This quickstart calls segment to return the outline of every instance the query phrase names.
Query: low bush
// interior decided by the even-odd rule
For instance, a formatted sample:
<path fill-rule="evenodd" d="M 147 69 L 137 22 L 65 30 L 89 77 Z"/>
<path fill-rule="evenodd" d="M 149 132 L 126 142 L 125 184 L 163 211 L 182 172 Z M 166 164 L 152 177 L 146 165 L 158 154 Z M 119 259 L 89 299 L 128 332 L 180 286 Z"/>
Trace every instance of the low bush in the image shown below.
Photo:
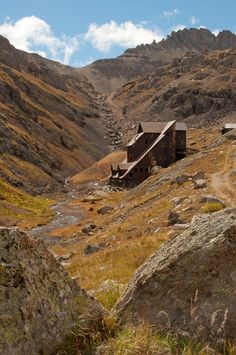
<path fill-rule="evenodd" d="M 215 202 L 207 202 L 203 207 L 203 209 L 202 207 L 204 213 L 211 213 L 219 211 L 223 209 L 223 207 L 221 203 Z"/>

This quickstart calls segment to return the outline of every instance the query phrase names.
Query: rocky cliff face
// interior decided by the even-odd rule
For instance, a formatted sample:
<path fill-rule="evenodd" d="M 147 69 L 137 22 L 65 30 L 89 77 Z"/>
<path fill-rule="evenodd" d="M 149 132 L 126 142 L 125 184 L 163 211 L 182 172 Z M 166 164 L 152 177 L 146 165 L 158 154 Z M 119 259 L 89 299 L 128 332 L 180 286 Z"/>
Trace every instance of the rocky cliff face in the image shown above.
<path fill-rule="evenodd" d="M 190 53 L 179 59 L 175 59 L 171 64 L 161 67 L 155 71 L 150 75 L 146 76 L 141 79 L 130 82 L 115 92 L 109 99 L 115 115 L 119 123 L 126 132 L 134 125 L 143 120 L 158 120 L 170 120 L 185 121 L 191 125 L 200 127 L 222 123 L 225 120 L 235 121 L 236 93 L 236 49 L 229 50 L 219 50 L 198 54 Z"/>
<path fill-rule="evenodd" d="M 120 323 L 131 323 L 136 324 L 142 321 L 146 321 L 159 331 L 177 334 L 195 339 L 208 340 L 219 342 L 226 339 L 235 340 L 236 329 L 235 296 L 236 274 L 236 209 L 230 209 L 204 216 L 199 219 L 187 230 L 182 234 L 172 239 L 165 244 L 140 267 L 135 274 L 117 307 Z"/>
<path fill-rule="evenodd" d="M 108 144 L 104 137 L 104 120 L 100 116 L 100 104 L 92 86 L 83 80 L 76 70 L 58 63 L 42 58 L 35 54 L 31 54 L 17 50 L 4 38 L 0 36 L 0 168 L 0 178 L 6 179 L 14 185 L 21 187 L 30 192 L 50 191 L 67 177 L 89 166 L 108 152 Z"/>
<path fill-rule="evenodd" d="M 97 61 L 86 67 L 77 70 L 78 72 L 86 77 L 93 85 L 98 92 L 107 94 L 113 92 L 129 81 L 133 80 L 152 73 L 159 67 L 172 62 L 172 60 L 183 56 L 188 52 L 201 53 L 208 50 L 229 49 L 236 47 L 236 36 L 229 31 L 222 31 L 216 36 L 206 29 L 185 29 L 173 33 L 168 37 L 157 44 L 155 41 L 151 44 L 144 44 L 140 45 L 135 48 L 126 50 L 124 54 L 114 59 L 102 60 Z"/>
<path fill-rule="evenodd" d="M 95 322 L 101 319 L 103 311 L 96 301 L 89 297 L 78 285 L 75 281 L 70 278 L 61 266 L 46 249 L 43 243 L 31 239 L 17 229 L 0 229 L 0 297 L 1 301 L 0 306 L 0 353 L 4 355 L 15 354 L 34 354 L 49 353 L 68 336 L 75 326 L 82 322 L 87 322 L 91 319 Z"/>

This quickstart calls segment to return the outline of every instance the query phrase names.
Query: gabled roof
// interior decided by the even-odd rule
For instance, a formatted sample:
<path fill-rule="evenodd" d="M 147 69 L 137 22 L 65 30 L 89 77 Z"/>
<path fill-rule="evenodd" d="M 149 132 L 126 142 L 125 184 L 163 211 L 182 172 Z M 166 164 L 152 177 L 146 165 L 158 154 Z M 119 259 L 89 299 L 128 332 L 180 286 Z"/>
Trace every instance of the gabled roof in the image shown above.
<path fill-rule="evenodd" d="M 235 129 L 236 127 L 236 123 L 226 123 L 224 126 L 225 129 Z"/>
<path fill-rule="evenodd" d="M 151 133 L 161 133 L 164 128 L 165 128 L 166 124 L 166 122 L 140 122 L 138 130 L 138 132 Z"/>
<path fill-rule="evenodd" d="M 166 131 L 174 124 L 177 122 L 175 121 L 171 121 L 166 123 L 165 124 L 164 128 L 161 133 L 155 141 L 150 145 L 148 149 L 143 152 L 143 153 L 139 158 L 139 159 L 131 163 L 129 163 L 129 166 L 127 170 L 121 177 L 122 178 L 126 176 L 132 169 L 132 168 L 136 166 L 136 164 L 140 162 L 156 145 L 158 143 L 162 140 L 165 136 Z"/>
<path fill-rule="evenodd" d="M 148 133 L 161 133 L 166 126 L 169 122 L 160 122 L 147 121 L 143 122 L 140 122 L 138 129 L 139 135 L 141 132 Z M 186 131 L 187 129 L 187 127 L 185 123 L 181 122 L 176 122 L 176 131 Z"/>

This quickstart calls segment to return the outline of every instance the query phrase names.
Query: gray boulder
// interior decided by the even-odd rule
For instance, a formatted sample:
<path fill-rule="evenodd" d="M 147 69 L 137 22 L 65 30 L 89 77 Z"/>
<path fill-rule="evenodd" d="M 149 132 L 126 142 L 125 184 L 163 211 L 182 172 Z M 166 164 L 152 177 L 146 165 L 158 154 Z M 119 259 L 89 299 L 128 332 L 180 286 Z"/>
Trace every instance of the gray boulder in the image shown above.
<path fill-rule="evenodd" d="M 96 225 L 93 223 L 89 223 L 87 224 L 82 228 L 82 232 L 89 235 L 93 234 L 94 230 L 96 229 Z"/>
<path fill-rule="evenodd" d="M 206 179 L 205 174 L 205 172 L 203 171 L 199 171 L 195 172 L 192 176 L 193 181 L 199 180 L 203 179 L 201 180 L 205 180 Z"/>
<path fill-rule="evenodd" d="M 206 180 L 204 179 L 196 179 L 198 180 L 194 180 L 194 189 L 199 189 L 206 188 Z"/>
<path fill-rule="evenodd" d="M 162 167 L 160 166 L 154 166 L 153 168 L 152 166 L 151 173 L 153 175 L 158 174 L 162 169 Z"/>
<path fill-rule="evenodd" d="M 0 351 L 1 355 L 48 354 L 68 336 L 83 319 L 84 326 L 88 327 L 90 323 L 101 320 L 103 313 L 102 307 L 80 287 L 75 281 L 71 279 L 60 264 L 46 248 L 42 242 L 32 239 L 17 229 L 6 229 L 0 228 L 0 344 Z"/>
<path fill-rule="evenodd" d="M 100 243 L 93 245 L 89 244 L 85 247 L 84 252 L 86 254 L 92 254 L 98 251 L 102 250 L 108 246 L 109 246 L 109 243 Z"/>
<path fill-rule="evenodd" d="M 170 210 L 168 214 L 168 220 L 167 224 L 168 226 L 172 226 L 176 224 L 180 224 L 184 223 L 184 221 L 180 219 L 180 217 L 178 213 L 176 211 Z"/>
<path fill-rule="evenodd" d="M 110 213 L 114 208 L 110 205 L 106 205 L 97 210 L 98 215 L 99 214 L 103 214 L 102 215 Z"/>
<path fill-rule="evenodd" d="M 182 174 L 173 179 L 170 184 L 172 184 L 176 183 L 180 186 L 184 184 L 186 182 L 191 180 L 192 178 L 193 177 L 189 174 L 187 173 L 183 173 L 185 174 Z"/>
<path fill-rule="evenodd" d="M 236 209 L 227 209 L 210 215 L 204 215 L 180 235 L 168 241 L 138 269 L 125 292 L 116 307 L 120 324 L 130 323 L 135 324 L 144 321 L 152 325 L 154 329 L 167 334 L 187 335 L 193 339 L 208 340 L 214 342 L 219 342 L 228 339 L 232 341 L 236 340 L 236 299 L 235 295 L 236 287 Z"/>

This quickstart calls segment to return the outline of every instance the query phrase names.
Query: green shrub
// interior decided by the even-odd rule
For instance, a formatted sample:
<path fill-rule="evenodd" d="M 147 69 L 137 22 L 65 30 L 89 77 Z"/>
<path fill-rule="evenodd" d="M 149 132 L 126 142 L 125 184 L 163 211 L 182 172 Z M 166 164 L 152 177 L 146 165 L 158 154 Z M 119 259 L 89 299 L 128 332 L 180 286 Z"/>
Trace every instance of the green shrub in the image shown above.
<path fill-rule="evenodd" d="M 204 213 L 211 213 L 219 211 L 223 209 L 223 205 L 221 203 L 215 202 L 207 202 L 203 207 L 202 209 Z"/>
<path fill-rule="evenodd" d="M 122 285 L 118 283 L 117 284 L 110 281 L 110 283 L 108 283 L 108 288 L 107 286 L 104 290 L 98 291 L 95 294 L 96 297 L 103 306 L 108 310 L 110 310 L 115 304 L 121 296 L 123 289 Z"/>

